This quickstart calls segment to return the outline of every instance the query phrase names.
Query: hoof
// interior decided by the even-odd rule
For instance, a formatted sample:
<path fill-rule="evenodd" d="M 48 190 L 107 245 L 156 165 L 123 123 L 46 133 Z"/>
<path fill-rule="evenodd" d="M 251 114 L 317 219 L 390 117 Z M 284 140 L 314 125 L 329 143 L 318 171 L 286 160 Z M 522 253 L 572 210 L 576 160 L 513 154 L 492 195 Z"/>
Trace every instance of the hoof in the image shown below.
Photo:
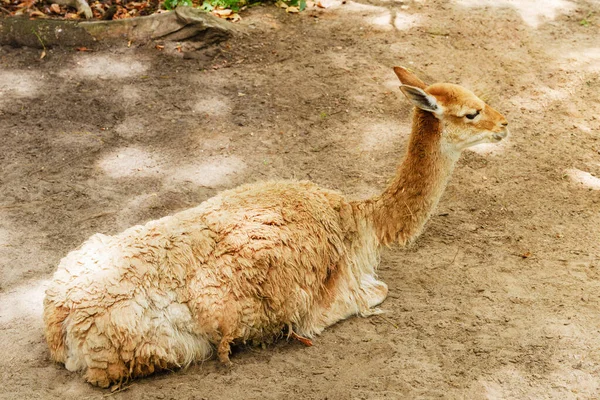
<path fill-rule="evenodd" d="M 108 376 L 107 371 L 102 369 L 90 368 L 87 372 L 85 376 L 85 380 L 93 386 L 97 386 L 103 388 L 108 388 L 111 382 Z"/>

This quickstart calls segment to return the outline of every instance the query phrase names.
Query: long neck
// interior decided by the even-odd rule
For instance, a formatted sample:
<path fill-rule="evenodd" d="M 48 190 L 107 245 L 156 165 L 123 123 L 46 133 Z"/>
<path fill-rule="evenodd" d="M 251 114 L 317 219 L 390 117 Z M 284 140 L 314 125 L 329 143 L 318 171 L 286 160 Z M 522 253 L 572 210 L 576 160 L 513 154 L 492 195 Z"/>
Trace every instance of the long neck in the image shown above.
<path fill-rule="evenodd" d="M 415 108 L 412 130 L 406 156 L 399 166 L 395 177 L 383 193 L 362 203 L 359 207 L 366 213 L 365 217 L 371 220 L 377 237 L 381 245 L 387 245 L 395 241 L 404 244 L 416 238 L 433 212 L 445 188 L 459 154 L 453 152 L 445 151 L 441 142 L 442 125 L 440 121 L 430 113 Z"/>

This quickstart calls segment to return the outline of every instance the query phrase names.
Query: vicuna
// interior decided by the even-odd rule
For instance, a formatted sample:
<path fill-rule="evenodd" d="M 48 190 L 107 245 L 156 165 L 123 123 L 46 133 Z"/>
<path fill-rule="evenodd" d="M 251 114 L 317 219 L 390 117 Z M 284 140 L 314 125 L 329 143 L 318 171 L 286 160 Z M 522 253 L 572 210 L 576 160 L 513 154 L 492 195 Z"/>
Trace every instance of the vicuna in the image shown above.
<path fill-rule="evenodd" d="M 378 196 L 362 201 L 347 201 L 341 194 L 307 182 L 284 181 L 251 184 L 225 191 L 194 208 L 129 229 L 115 236 L 96 234 L 60 262 L 44 301 L 45 333 L 53 359 L 64 364 L 69 371 L 84 371 L 87 382 L 104 387 L 159 370 L 184 367 L 195 361 L 208 359 L 216 348 L 219 360 L 228 364 L 231 343 L 271 341 L 285 329 L 299 339 L 312 338 L 325 328 L 352 315 L 371 315 L 378 312 L 375 307 L 386 298 L 388 287 L 376 276 L 380 247 L 396 242 L 404 244 L 417 237 L 436 206 L 462 150 L 479 143 L 500 141 L 508 134 L 506 119 L 468 90 L 453 84 L 439 83 L 428 86 L 404 68 L 396 67 L 394 71 L 402 83 L 400 89 L 415 107 L 412 130 L 406 155 L 390 185 Z"/>

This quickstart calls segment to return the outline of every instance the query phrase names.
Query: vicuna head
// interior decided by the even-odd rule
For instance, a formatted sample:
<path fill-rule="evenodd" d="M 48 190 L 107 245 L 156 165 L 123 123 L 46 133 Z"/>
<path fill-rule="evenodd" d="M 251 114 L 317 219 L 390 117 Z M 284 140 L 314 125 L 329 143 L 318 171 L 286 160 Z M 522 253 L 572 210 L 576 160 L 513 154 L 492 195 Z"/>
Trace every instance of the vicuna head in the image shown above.
<path fill-rule="evenodd" d="M 404 68 L 395 66 L 394 70 L 402 84 L 400 88 L 407 98 L 419 109 L 430 113 L 441 122 L 441 128 L 442 140 L 451 150 L 459 152 L 471 146 L 482 143 L 490 143 L 499 142 L 508 135 L 507 122 L 503 115 L 488 105 L 469 90 L 457 85 L 445 83 L 438 83 L 428 86 L 413 74 Z"/>

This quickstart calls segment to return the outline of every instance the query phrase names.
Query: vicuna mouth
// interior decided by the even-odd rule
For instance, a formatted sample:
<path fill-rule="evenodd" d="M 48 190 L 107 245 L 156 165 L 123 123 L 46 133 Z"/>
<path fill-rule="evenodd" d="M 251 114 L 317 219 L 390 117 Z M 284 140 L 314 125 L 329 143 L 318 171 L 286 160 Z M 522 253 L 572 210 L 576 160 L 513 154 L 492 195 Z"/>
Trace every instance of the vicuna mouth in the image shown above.
<path fill-rule="evenodd" d="M 492 139 L 497 142 L 498 142 L 507 137 L 509 132 L 507 130 L 497 133 L 495 133 L 492 135 Z"/>

